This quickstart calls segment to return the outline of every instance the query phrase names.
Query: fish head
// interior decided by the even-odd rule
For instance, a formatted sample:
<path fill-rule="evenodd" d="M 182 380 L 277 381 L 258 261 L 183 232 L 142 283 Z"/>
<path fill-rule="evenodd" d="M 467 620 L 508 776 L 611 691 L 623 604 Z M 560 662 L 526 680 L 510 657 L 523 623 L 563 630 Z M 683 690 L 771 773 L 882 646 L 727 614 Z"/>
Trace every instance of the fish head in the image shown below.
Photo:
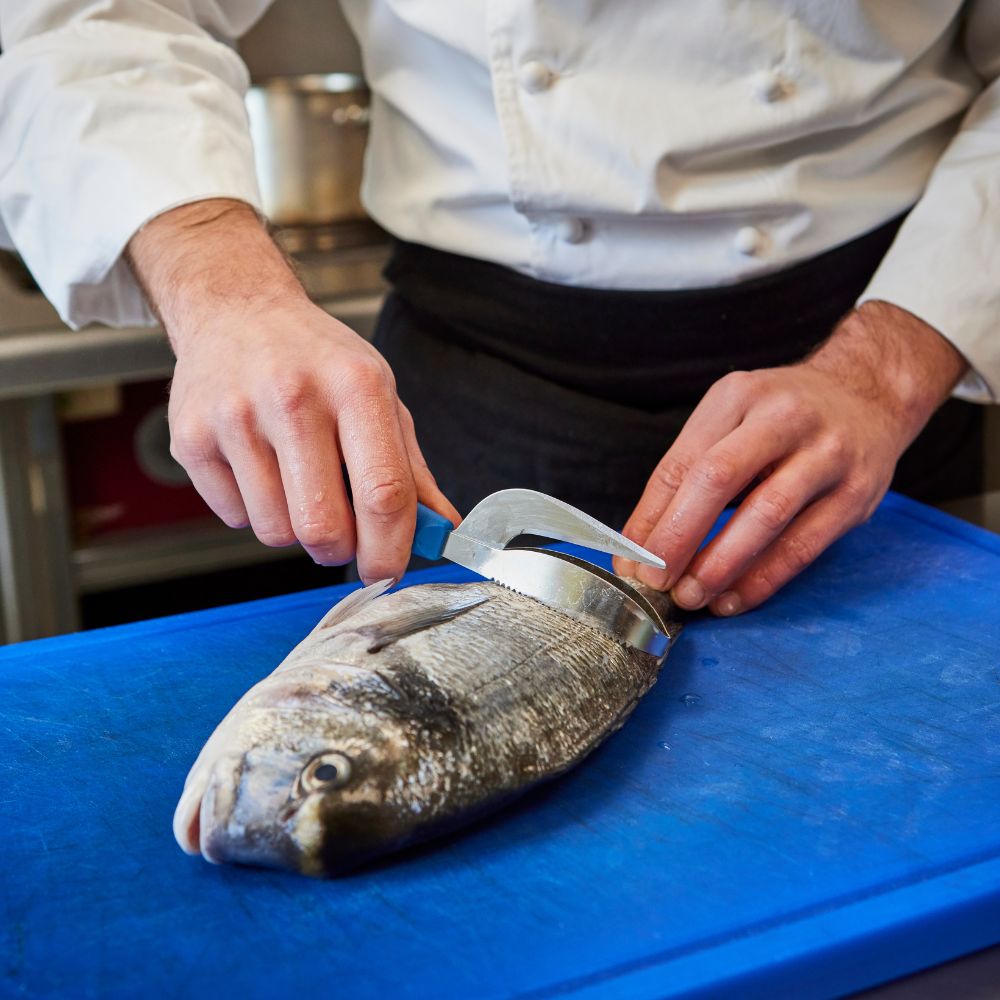
<path fill-rule="evenodd" d="M 371 672 L 342 667 L 332 676 L 329 670 L 298 669 L 258 685 L 237 705 L 213 735 L 191 773 L 175 815 L 174 833 L 183 848 L 216 863 L 239 863 L 294 870 L 311 875 L 333 875 L 355 868 L 369 859 L 408 842 L 425 817 L 428 789 L 419 782 L 441 771 L 427 765 L 427 745 L 407 712 L 398 710 L 396 691 Z"/>

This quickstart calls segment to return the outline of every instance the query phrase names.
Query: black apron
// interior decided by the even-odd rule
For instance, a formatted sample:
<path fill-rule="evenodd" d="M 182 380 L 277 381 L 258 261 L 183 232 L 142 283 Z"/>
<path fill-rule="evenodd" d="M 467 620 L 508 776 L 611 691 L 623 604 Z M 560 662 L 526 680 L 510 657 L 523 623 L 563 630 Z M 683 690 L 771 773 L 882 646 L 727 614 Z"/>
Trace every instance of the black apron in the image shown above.
<path fill-rule="evenodd" d="M 611 525 L 621 527 L 638 500 L 650 474 L 706 390 L 726 372 L 784 365 L 801 359 L 825 339 L 862 292 L 895 235 L 899 219 L 855 241 L 773 275 L 721 288 L 664 292 L 587 289 L 542 282 L 504 267 L 398 241 L 385 271 L 392 288 L 378 323 L 374 342 L 395 372 L 400 397 L 412 412 L 422 450 L 443 491 L 463 514 L 488 493 L 507 487 L 530 487 L 557 496 Z M 980 491 L 982 480 L 982 411 L 973 405 L 950 400 L 901 462 L 894 487 L 929 502 Z"/>

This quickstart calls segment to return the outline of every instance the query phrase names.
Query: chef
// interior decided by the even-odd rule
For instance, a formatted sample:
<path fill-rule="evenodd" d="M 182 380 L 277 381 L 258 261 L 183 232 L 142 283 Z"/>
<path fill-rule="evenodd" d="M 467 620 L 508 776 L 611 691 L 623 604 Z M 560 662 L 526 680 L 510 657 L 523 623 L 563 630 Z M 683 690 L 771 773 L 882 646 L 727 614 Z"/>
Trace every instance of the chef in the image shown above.
<path fill-rule="evenodd" d="M 396 238 L 375 348 L 310 302 L 263 224 L 243 101 L 249 75 L 230 43 L 262 14 L 266 0 L 0 0 L 0 217 L 3 229 L 68 324 L 162 322 L 178 357 L 170 399 L 171 449 L 213 511 L 232 527 L 249 524 L 266 545 L 301 543 L 318 563 L 343 564 L 356 555 L 364 580 L 400 575 L 406 565 L 418 499 L 453 518 L 494 488 L 532 485 L 612 523 L 666 559 L 667 572 L 638 571 L 684 606 L 732 615 L 759 605 L 877 506 L 911 442 L 909 488 L 918 495 L 976 490 L 977 408 L 945 400 L 995 401 L 1000 380 L 1000 6 L 993 0 L 711 0 L 683 5 L 654 0 L 344 0 L 343 8 L 360 41 L 373 103 L 364 197 L 369 214 Z M 738 505 L 723 532 L 701 546 L 721 510 Z"/>

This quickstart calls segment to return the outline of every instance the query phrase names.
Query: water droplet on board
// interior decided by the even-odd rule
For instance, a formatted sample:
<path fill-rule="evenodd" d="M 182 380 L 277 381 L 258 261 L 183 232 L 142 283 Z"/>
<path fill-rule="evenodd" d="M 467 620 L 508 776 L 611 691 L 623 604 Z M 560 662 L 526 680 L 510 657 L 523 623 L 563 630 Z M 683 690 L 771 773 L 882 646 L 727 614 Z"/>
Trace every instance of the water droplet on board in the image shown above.
<path fill-rule="evenodd" d="M 681 696 L 679 700 L 684 704 L 688 706 L 693 706 L 701 701 L 701 696 L 693 693 L 686 693 Z"/>
<path fill-rule="evenodd" d="M 718 665 L 718 659 L 714 657 L 703 657 L 701 661 L 703 666 L 714 666 Z"/>
<path fill-rule="evenodd" d="M 669 750 L 671 749 L 669 745 L 666 741 L 659 741 L 657 744 L 658 747 L 664 750 Z"/>

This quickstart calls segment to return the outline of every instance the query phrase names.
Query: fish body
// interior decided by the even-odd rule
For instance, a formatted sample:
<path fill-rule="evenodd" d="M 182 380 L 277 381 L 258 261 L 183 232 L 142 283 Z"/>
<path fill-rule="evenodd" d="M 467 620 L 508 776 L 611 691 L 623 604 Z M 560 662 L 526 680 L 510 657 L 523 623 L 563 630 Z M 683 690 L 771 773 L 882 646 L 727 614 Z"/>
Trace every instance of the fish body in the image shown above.
<path fill-rule="evenodd" d="M 209 860 L 286 868 L 317 876 L 338 875 L 385 853 L 456 828 L 574 765 L 622 724 L 655 680 L 662 660 L 628 646 L 535 601 L 490 582 L 416 585 L 375 599 L 379 584 L 351 595 L 332 610 L 271 675 L 249 690 L 217 727 L 190 772 L 174 818 L 174 834 L 185 851 L 202 854 Z M 663 610 L 668 599 L 645 592 Z"/>

